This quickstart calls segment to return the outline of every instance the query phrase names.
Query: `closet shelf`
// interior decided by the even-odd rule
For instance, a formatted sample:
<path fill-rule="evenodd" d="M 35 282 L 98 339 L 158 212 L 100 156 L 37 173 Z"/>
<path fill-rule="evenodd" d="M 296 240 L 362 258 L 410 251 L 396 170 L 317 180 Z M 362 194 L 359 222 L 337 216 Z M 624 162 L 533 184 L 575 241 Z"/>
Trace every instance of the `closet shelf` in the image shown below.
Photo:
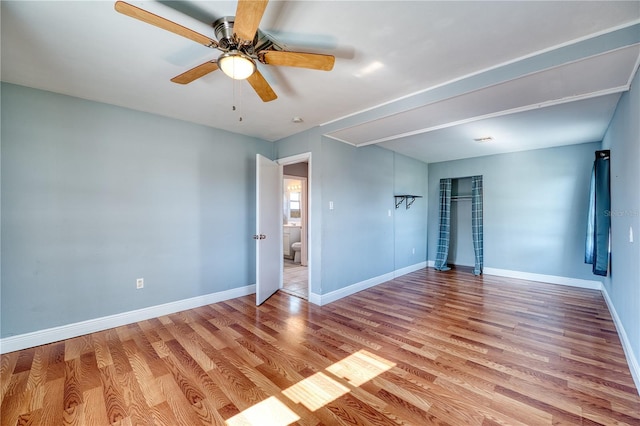
<path fill-rule="evenodd" d="M 406 208 L 407 209 L 409 209 L 412 204 L 414 203 L 416 198 L 422 198 L 422 196 L 405 194 L 403 195 L 394 195 L 395 201 L 395 205 L 396 209 L 399 208 L 402 203 L 405 202 Z"/>

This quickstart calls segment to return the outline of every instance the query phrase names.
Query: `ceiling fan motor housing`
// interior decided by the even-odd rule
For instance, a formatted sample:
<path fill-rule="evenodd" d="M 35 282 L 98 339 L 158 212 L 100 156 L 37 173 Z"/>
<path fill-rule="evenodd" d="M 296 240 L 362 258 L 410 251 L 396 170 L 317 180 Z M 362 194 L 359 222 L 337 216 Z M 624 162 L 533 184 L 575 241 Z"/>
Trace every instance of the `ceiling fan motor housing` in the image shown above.
<path fill-rule="evenodd" d="M 279 45 L 267 34 L 258 29 L 251 44 L 238 45 L 237 40 L 234 36 L 234 29 L 235 16 L 226 16 L 215 21 L 212 25 L 216 37 L 218 41 L 218 48 L 223 51 L 238 50 L 252 56 L 257 52 L 264 50 L 285 50 Z"/>
<path fill-rule="evenodd" d="M 233 29 L 234 21 L 235 17 L 231 16 L 226 16 L 228 17 L 223 17 L 215 21 L 212 25 L 214 29 L 215 35 L 218 41 L 219 48 L 225 51 L 237 47 L 233 36 L 234 32 Z"/>

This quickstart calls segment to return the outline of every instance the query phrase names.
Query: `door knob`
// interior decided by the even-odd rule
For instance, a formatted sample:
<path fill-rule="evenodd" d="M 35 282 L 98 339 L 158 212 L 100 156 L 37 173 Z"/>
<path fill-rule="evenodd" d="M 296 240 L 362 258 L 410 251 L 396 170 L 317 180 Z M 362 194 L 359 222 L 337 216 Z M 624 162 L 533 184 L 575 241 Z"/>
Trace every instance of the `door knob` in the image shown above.
<path fill-rule="evenodd" d="M 262 234 L 260 234 L 259 237 L 259 239 L 266 239 L 266 235 Z"/>
<path fill-rule="evenodd" d="M 253 239 L 257 240 L 261 237 L 260 236 L 256 234 L 257 235 L 253 235 Z"/>

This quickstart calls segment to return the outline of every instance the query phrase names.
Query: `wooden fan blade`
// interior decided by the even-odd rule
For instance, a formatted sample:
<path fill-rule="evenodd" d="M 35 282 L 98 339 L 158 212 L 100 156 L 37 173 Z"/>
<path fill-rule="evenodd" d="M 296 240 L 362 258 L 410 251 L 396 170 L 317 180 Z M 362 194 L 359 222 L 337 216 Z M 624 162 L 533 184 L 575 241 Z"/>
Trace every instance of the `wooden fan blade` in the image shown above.
<path fill-rule="evenodd" d="M 189 70 L 171 79 L 172 82 L 182 84 L 187 84 L 212 72 L 218 69 L 217 63 L 212 61 L 208 61 Z"/>
<path fill-rule="evenodd" d="M 260 55 L 264 63 L 271 65 L 284 66 L 299 67 L 317 70 L 329 71 L 333 68 L 335 61 L 335 56 L 329 55 L 297 52 L 279 51 L 272 50 L 260 52 Z"/>
<path fill-rule="evenodd" d="M 208 47 L 217 47 L 217 42 L 199 33 L 174 22 L 122 1 L 117 1 L 115 4 L 115 10 L 123 14 L 168 31 L 187 38 Z"/>
<path fill-rule="evenodd" d="M 245 41 L 253 41 L 255 35 L 269 0 L 239 0 L 238 3 L 233 27 L 234 31 L 238 38 Z"/>
<path fill-rule="evenodd" d="M 277 96 L 266 80 L 264 78 L 260 72 L 257 69 L 247 80 L 259 96 L 264 102 L 268 102 L 277 99 Z"/>

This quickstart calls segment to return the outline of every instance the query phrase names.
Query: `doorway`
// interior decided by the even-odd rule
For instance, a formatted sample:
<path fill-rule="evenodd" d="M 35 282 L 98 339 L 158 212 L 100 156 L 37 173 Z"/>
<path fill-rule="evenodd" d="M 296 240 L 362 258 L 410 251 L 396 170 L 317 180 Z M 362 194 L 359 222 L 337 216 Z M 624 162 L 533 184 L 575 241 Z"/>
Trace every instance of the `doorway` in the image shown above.
<path fill-rule="evenodd" d="M 310 291 L 309 272 L 309 243 L 310 239 L 309 230 L 309 208 L 310 154 L 292 157 L 277 160 L 283 169 L 283 183 L 282 188 L 283 242 L 283 269 L 282 274 L 283 280 L 281 290 L 291 295 L 308 300 Z"/>

